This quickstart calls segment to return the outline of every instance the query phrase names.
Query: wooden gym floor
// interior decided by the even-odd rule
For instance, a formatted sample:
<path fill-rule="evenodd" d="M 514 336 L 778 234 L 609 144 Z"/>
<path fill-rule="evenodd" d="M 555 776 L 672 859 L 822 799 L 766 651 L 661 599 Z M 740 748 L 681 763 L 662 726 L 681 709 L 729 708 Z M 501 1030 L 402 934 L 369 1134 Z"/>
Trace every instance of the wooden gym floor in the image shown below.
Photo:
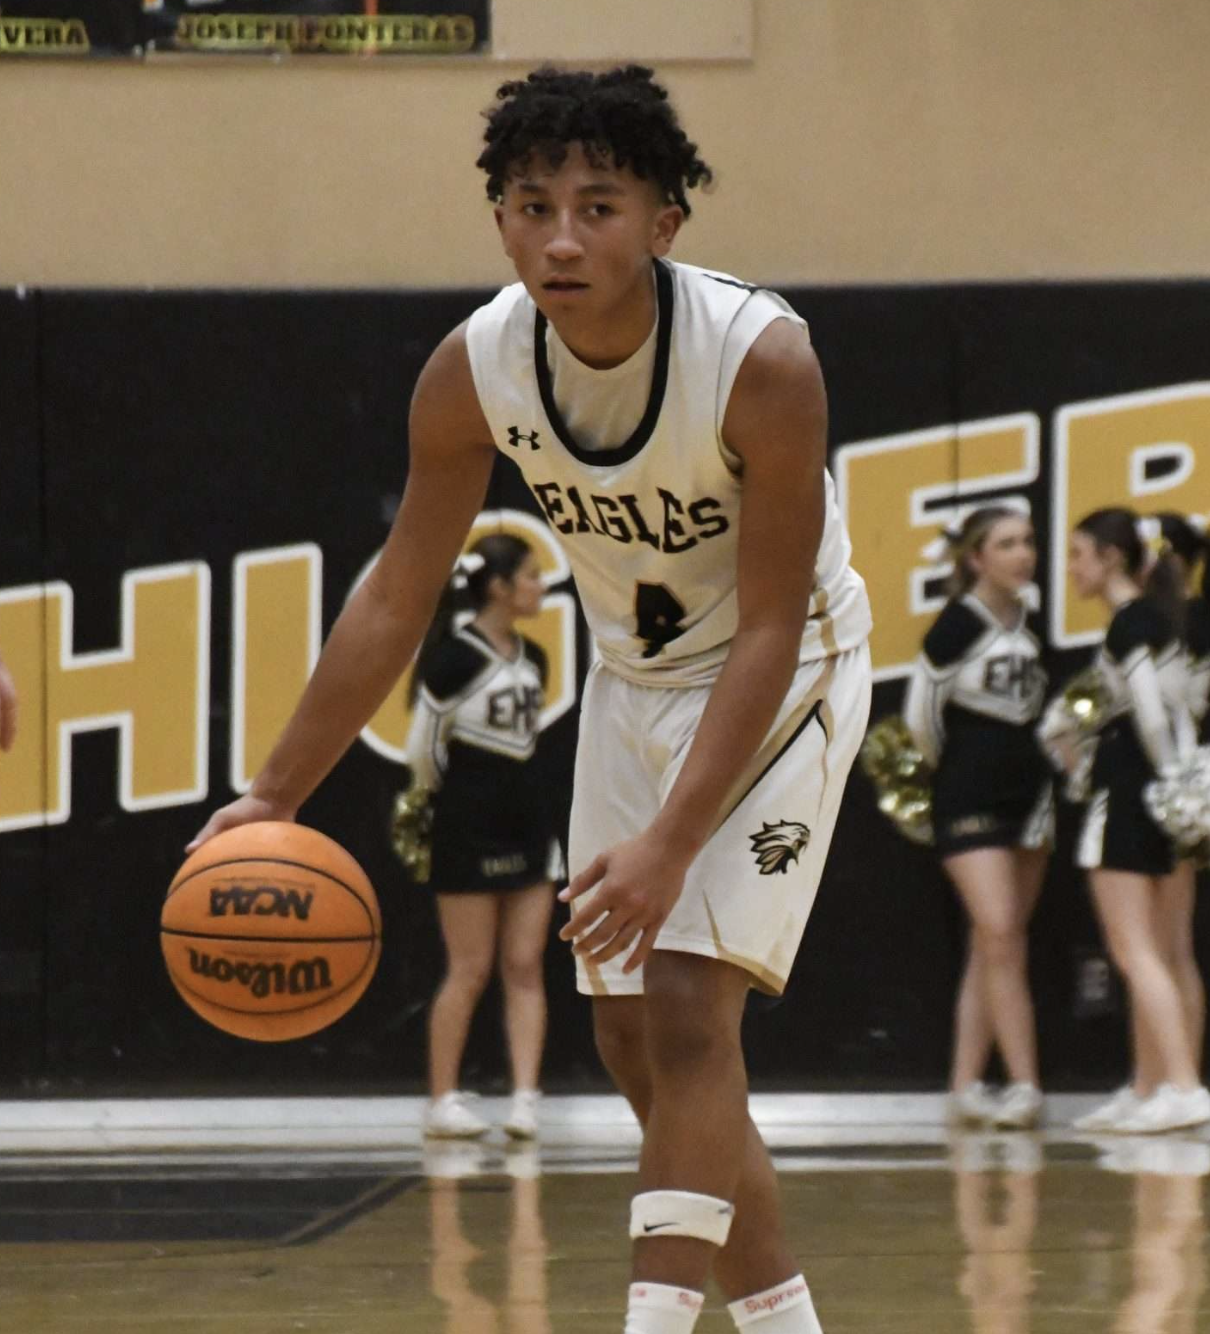
<path fill-rule="evenodd" d="M 263 1143 L 245 1131 L 209 1135 L 210 1147 L 161 1133 L 154 1148 L 99 1122 L 89 1143 L 53 1136 L 31 1149 L 37 1104 L 4 1104 L 0 1118 L 0 1329 L 7 1334 L 294 1334 L 619 1334 L 627 1271 L 625 1228 L 638 1140 L 631 1125 L 611 1113 L 595 1113 L 567 1119 L 537 1146 L 507 1147 L 496 1134 L 485 1143 L 420 1145 L 412 1127 L 340 1146 L 322 1134 L 285 1143 L 267 1116 Z M 1210 1330 L 1204 1228 L 1210 1141 L 1202 1135 L 1080 1140 L 1054 1125 L 1043 1134 L 948 1134 L 939 1122 L 802 1118 L 785 1111 L 770 1128 L 790 1232 L 828 1334 L 1189 1334 Z M 715 1293 L 697 1329 L 720 1334 L 733 1328 Z"/>

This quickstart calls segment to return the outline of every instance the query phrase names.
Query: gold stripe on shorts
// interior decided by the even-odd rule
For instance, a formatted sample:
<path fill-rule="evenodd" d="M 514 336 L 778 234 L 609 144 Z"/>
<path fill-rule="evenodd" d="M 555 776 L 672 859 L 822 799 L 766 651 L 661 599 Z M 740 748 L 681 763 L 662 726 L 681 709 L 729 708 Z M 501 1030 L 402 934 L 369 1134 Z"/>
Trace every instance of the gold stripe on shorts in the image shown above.
<path fill-rule="evenodd" d="M 754 986 L 767 994 L 780 995 L 785 988 L 787 979 L 772 972 L 765 964 L 738 954 L 730 949 L 723 943 L 718 925 L 708 899 L 703 895 L 703 902 L 709 920 L 712 938 L 719 960 L 736 967 L 751 976 Z"/>
<path fill-rule="evenodd" d="M 836 658 L 831 656 L 826 661 L 814 687 L 765 742 L 727 794 L 721 808 L 723 813 L 711 829 L 711 836 L 721 828 L 773 765 L 796 736 L 809 722 L 813 713 L 819 712 L 821 725 L 828 741 L 835 733 L 830 709 L 823 717 L 827 704 L 826 698 L 835 672 Z"/>

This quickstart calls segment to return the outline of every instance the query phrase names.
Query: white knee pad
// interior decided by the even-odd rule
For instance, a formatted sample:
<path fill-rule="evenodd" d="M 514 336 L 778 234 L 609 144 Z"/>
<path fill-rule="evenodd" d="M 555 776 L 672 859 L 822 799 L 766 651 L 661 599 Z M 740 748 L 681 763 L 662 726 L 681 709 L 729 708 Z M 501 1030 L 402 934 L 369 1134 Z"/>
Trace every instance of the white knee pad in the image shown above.
<path fill-rule="evenodd" d="M 632 1239 L 667 1236 L 680 1236 L 700 1239 L 721 1247 L 726 1243 L 734 1214 L 734 1204 L 717 1198 L 685 1191 L 663 1190 L 643 1193 L 632 1198 L 630 1233 Z"/>

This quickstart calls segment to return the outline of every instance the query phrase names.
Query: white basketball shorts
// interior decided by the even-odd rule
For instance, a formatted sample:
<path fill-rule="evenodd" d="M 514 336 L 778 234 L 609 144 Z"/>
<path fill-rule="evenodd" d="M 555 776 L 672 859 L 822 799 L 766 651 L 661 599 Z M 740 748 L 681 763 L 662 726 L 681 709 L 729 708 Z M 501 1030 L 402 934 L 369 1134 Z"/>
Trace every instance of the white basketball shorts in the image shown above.
<path fill-rule="evenodd" d="M 847 778 L 865 732 L 870 707 L 871 669 L 867 645 L 833 657 L 801 665 L 766 739 L 722 806 L 716 830 L 690 867 L 682 893 L 656 939 L 655 948 L 703 955 L 728 962 L 749 972 L 753 986 L 772 995 L 783 991 L 815 898 Z M 569 843 L 569 870 L 573 877 L 602 852 L 643 832 L 656 816 L 677 777 L 695 735 L 711 687 L 638 686 L 597 664 L 589 674 L 582 703 Z M 625 952 L 597 967 L 576 959 L 578 990 L 588 995 L 635 995 L 643 991 L 642 969 L 624 975 Z M 591 902 L 592 890 L 575 905 Z"/>

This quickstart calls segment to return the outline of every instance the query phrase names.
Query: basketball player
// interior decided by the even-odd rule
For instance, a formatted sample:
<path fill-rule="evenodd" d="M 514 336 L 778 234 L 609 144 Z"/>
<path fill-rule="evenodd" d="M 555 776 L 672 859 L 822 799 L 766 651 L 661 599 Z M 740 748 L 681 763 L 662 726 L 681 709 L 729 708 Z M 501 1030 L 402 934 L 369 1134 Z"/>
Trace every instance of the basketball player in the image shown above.
<path fill-rule="evenodd" d="M 9 751 L 16 739 L 18 701 L 15 683 L 1 656 L 0 658 L 0 751 Z"/>
<path fill-rule="evenodd" d="M 1030 518 L 1007 506 L 989 505 L 972 510 L 949 540 L 952 561 L 951 596 L 926 635 L 907 689 L 903 716 L 920 749 L 935 767 L 933 786 L 934 846 L 971 919 L 970 947 L 955 1015 L 950 1107 L 958 1120 L 1017 1129 L 1034 1125 L 1041 1111 L 1034 1018 L 1027 971 L 1027 926 L 1041 888 L 1053 834 L 1053 797 L 1050 770 L 1033 734 L 1046 688 L 1039 633 L 1021 598 L 1037 567 L 1034 533 Z M 1011 1083 L 994 1098 L 981 1080 L 992 1038 L 999 1048 Z"/>
<path fill-rule="evenodd" d="M 819 1334 L 809 1291 L 783 1239 L 773 1168 L 750 1118 L 739 1028 L 748 988 L 783 989 L 819 880 L 847 774 L 863 734 L 869 707 L 868 607 L 825 468 L 826 402 L 821 372 L 802 321 L 782 299 L 731 278 L 667 259 L 690 208 L 685 191 L 711 177 L 650 71 L 634 66 L 597 74 L 541 70 L 499 89 L 481 158 L 503 246 L 521 279 L 447 336 L 422 372 L 412 401 L 406 495 L 380 561 L 340 616 L 300 705 L 250 793 L 212 817 L 198 841 L 239 821 L 291 818 L 377 708 L 414 652 L 486 489 L 496 450 L 515 460 L 568 553 L 598 652 L 583 701 L 570 840 L 572 916 L 561 934 L 575 942 L 579 987 L 593 996 L 598 1049 L 646 1130 L 630 1228 L 635 1245 L 625 1334 L 689 1334 L 712 1268 L 739 1326 L 756 1334 Z"/>

